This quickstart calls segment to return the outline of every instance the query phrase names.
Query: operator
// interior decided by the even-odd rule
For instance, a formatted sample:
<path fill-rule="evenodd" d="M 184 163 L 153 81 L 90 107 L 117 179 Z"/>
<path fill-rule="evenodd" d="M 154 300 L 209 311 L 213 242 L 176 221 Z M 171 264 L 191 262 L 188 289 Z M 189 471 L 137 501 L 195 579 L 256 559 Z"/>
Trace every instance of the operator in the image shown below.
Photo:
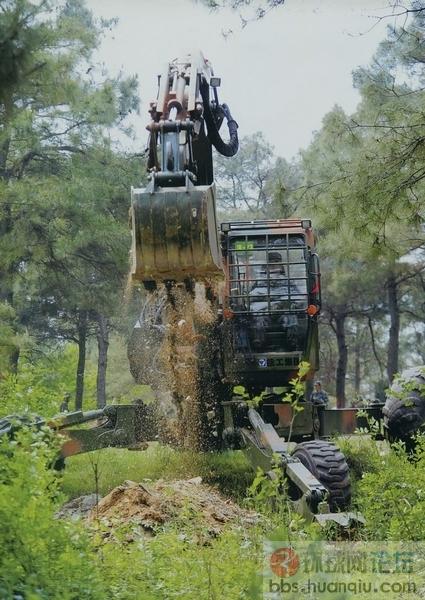
<path fill-rule="evenodd" d="M 322 407 L 326 408 L 329 400 L 328 395 L 322 388 L 320 381 L 316 381 L 314 385 L 314 390 L 311 395 L 310 399 L 313 404 L 318 407 Z"/>
<path fill-rule="evenodd" d="M 289 282 L 282 263 L 282 256 L 279 252 L 273 251 L 268 253 L 268 279 L 267 274 L 264 270 L 260 273 L 264 274 L 265 278 L 257 280 L 249 293 L 250 299 L 250 313 L 256 313 L 269 311 L 269 306 L 271 312 L 281 310 L 289 310 L 289 290 L 294 296 L 300 292 L 294 282 Z M 255 318 L 255 327 L 256 333 L 254 341 L 258 344 L 264 343 L 265 339 L 265 328 L 270 326 L 270 314 L 254 314 Z M 298 322 L 296 314 L 280 314 L 278 322 L 282 327 L 291 328 L 297 327 Z"/>
<path fill-rule="evenodd" d="M 267 280 L 267 274 L 264 270 L 260 272 L 265 275 L 265 279 L 258 279 L 249 293 L 249 296 L 254 299 L 250 303 L 250 312 L 269 310 L 268 298 L 270 294 L 270 306 L 271 310 L 281 308 L 280 303 L 289 299 L 289 285 L 290 287 L 291 295 L 299 294 L 299 290 L 292 280 L 288 286 L 288 281 L 282 261 L 282 255 L 278 252 L 270 252 L 268 256 L 268 271 L 269 275 Z"/>

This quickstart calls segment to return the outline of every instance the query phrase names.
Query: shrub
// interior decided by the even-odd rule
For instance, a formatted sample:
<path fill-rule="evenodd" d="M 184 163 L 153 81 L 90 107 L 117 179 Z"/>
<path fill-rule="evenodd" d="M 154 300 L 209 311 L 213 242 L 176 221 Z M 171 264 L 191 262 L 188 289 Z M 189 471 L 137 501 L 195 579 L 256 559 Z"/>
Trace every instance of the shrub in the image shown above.
<path fill-rule="evenodd" d="M 368 436 L 359 435 L 351 437 L 338 437 L 334 439 L 335 444 L 341 449 L 347 461 L 350 471 L 352 481 L 362 478 L 363 474 L 367 472 L 375 472 L 380 469 L 381 461 L 381 457 L 379 451 L 379 444 Z"/>
<path fill-rule="evenodd" d="M 66 392 L 73 394 L 75 390 L 75 375 L 77 359 L 77 350 L 75 345 L 68 345 L 61 349 L 49 352 L 35 362 L 31 362 L 26 359 L 20 360 L 18 374 L 7 374 L 0 381 L 0 416 L 23 413 L 29 411 L 39 415 L 48 417 L 58 413 L 61 402 Z M 86 370 L 85 381 L 85 409 L 95 407 L 95 385 L 96 379 L 95 368 Z"/>
<path fill-rule="evenodd" d="M 367 520 L 365 531 L 368 537 L 373 540 L 425 540 L 425 522 L 423 518 L 425 511 L 425 438 L 421 436 L 418 440 L 416 451 L 413 457 L 407 454 L 401 444 L 395 445 L 385 454 L 380 457 L 380 467 L 374 472 L 365 472 L 358 486 L 357 504 Z"/>
<path fill-rule="evenodd" d="M 151 539 L 144 539 L 132 544 L 106 543 L 102 550 L 104 571 L 108 580 L 109 598 L 116 600 L 155 600 L 159 598 L 183 598 L 187 600 L 199 600 L 220 599 L 233 600 L 247 598 L 258 598 L 260 592 L 258 576 L 262 563 L 262 547 L 263 537 L 260 531 L 226 531 L 216 538 L 203 543 L 196 543 L 186 526 L 184 533 L 176 528 L 172 527 L 160 533 Z"/>
<path fill-rule="evenodd" d="M 72 600 L 105 598 L 97 569 L 96 558 L 87 535 L 78 524 L 70 524 L 55 519 L 54 514 L 61 500 L 58 485 L 58 476 L 49 467 L 58 452 L 50 430 L 40 430 L 22 429 L 12 441 L 4 437 L 0 442 L 0 598 L 51 599 Z"/>

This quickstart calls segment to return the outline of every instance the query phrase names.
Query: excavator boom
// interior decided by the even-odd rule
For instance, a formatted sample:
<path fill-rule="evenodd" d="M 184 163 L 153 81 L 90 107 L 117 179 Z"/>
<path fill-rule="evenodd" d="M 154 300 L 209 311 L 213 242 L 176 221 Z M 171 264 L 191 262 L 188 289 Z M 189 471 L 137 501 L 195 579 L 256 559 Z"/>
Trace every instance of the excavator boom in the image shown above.
<path fill-rule="evenodd" d="M 147 128 L 150 132 L 148 165 L 149 183 L 145 189 L 133 189 L 131 208 L 133 243 L 132 254 L 133 258 L 132 279 L 143 282 L 149 290 L 162 280 L 180 282 L 192 279 L 199 280 L 223 275 L 220 253 L 215 205 L 215 186 L 213 182 L 212 145 L 225 156 L 232 156 L 238 150 L 237 123 L 233 120 L 227 105 L 219 103 L 217 90 L 221 80 L 214 76 L 211 64 L 199 53 L 194 53 L 186 58 L 172 61 L 159 78 L 158 98 L 150 107 L 151 121 Z M 227 143 L 222 140 L 219 128 L 226 117 L 230 139 Z"/>

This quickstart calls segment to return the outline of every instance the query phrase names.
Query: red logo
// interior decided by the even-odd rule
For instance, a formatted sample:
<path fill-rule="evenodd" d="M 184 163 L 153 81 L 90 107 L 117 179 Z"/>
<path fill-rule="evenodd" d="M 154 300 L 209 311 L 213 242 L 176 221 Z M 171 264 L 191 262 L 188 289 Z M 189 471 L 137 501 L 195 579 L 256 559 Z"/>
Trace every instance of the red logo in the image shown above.
<path fill-rule="evenodd" d="M 270 565 L 271 569 L 276 576 L 283 578 L 293 576 L 298 570 L 300 563 L 299 557 L 292 548 L 282 547 L 273 552 L 270 557 Z"/>

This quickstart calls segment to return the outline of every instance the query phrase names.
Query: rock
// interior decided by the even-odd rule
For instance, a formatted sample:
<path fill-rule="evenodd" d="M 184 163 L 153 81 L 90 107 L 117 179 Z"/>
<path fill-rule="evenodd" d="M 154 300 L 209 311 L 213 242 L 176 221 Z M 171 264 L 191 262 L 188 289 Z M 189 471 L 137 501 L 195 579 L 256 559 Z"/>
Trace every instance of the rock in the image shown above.
<path fill-rule="evenodd" d="M 197 477 L 187 480 L 188 483 L 192 483 L 193 484 L 198 485 L 202 483 L 202 478 L 198 476 L 199 477 Z"/>
<path fill-rule="evenodd" d="M 63 505 L 59 511 L 54 515 L 58 518 L 66 518 L 72 520 L 77 520 L 87 516 L 101 498 L 94 493 L 82 496 L 71 500 Z"/>

